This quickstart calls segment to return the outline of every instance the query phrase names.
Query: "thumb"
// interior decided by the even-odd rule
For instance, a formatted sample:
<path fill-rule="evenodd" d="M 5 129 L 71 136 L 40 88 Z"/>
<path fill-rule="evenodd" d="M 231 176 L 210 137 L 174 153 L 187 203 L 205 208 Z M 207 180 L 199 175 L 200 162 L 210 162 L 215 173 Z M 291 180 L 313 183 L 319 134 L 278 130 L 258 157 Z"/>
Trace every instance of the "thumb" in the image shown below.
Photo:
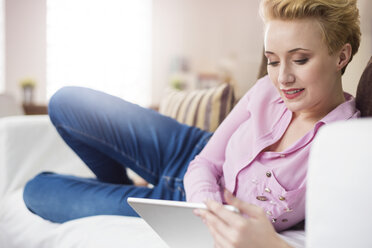
<path fill-rule="evenodd" d="M 262 208 L 258 206 L 244 202 L 235 197 L 232 193 L 225 189 L 224 193 L 224 197 L 227 203 L 234 206 L 239 210 L 241 214 L 244 214 L 252 218 L 257 218 L 261 216 L 263 212 Z"/>

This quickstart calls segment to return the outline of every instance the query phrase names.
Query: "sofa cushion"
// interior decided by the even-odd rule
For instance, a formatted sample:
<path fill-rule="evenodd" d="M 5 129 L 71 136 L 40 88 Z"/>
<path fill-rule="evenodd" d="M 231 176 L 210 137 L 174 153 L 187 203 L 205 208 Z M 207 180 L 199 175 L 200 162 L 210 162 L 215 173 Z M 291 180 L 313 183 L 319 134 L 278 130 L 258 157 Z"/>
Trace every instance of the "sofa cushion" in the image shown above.
<path fill-rule="evenodd" d="M 235 99 L 233 86 L 229 84 L 225 83 L 217 87 L 207 89 L 203 89 L 188 91 L 169 90 L 164 98 L 161 102 L 159 108 L 160 113 L 176 119 L 178 121 L 185 124 L 197 127 L 204 130 L 213 132 L 224 119 L 233 107 Z"/>

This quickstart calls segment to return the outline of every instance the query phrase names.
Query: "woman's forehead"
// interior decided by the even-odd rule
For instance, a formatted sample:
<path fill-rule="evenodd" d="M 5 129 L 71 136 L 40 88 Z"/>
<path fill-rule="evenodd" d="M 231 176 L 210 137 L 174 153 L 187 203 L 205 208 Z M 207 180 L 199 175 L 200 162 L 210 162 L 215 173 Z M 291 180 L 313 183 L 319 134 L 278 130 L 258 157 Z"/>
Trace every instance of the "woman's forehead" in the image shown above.
<path fill-rule="evenodd" d="M 326 48 L 326 47 L 323 41 L 322 31 L 320 27 L 318 22 L 314 19 L 303 19 L 299 20 L 290 20 L 292 21 L 274 20 L 270 21 L 266 24 L 265 37 L 264 41 L 265 43 L 265 50 L 275 52 L 273 53 L 280 52 L 289 51 L 298 48 L 302 48 L 311 50 L 316 49 L 322 49 Z"/>

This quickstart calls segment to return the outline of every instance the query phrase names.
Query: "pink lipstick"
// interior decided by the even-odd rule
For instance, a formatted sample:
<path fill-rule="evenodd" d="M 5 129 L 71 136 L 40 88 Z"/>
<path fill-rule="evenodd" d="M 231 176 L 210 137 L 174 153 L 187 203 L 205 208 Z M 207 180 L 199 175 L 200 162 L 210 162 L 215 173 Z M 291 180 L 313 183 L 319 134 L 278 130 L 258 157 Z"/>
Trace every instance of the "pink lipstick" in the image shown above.
<path fill-rule="evenodd" d="M 304 88 L 290 88 L 292 89 L 288 89 L 286 90 L 282 89 L 282 91 L 288 100 L 289 99 L 293 99 L 297 97 L 302 94 L 302 93 L 304 90 Z"/>

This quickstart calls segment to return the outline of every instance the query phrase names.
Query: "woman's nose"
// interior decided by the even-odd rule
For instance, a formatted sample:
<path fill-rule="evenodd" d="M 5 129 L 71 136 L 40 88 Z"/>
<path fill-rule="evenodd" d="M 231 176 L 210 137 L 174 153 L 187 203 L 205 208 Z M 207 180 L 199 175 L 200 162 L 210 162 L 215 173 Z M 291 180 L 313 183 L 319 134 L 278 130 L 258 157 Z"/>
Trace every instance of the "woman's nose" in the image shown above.
<path fill-rule="evenodd" d="M 286 85 L 293 83 L 295 80 L 295 78 L 289 67 L 285 65 L 281 65 L 279 72 L 278 78 L 278 82 L 281 84 Z"/>

